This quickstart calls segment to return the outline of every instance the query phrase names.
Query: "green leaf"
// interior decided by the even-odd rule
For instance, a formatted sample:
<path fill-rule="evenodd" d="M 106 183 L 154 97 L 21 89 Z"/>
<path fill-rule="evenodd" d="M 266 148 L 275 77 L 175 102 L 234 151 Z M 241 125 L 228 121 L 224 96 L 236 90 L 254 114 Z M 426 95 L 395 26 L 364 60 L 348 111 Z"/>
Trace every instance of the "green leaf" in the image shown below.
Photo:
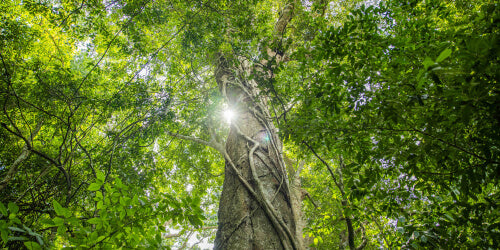
<path fill-rule="evenodd" d="M 451 49 L 447 48 L 448 49 L 443 50 L 437 58 L 436 61 L 436 63 L 440 63 L 441 62 L 450 56 L 452 52 Z"/>
<path fill-rule="evenodd" d="M 12 231 L 14 231 L 23 233 L 27 232 L 25 230 L 15 227 L 7 227 Z"/>
<path fill-rule="evenodd" d="M 3 216 L 7 216 L 8 214 L 7 209 L 1 201 L 0 204 L 0 212 Z"/>
<path fill-rule="evenodd" d="M 444 214 L 447 219 L 452 222 L 456 221 L 454 219 L 450 214 L 446 213 Z"/>
<path fill-rule="evenodd" d="M 9 217 L 10 220 L 16 224 L 20 224 L 18 225 L 22 224 L 22 223 L 19 218 L 16 217 L 15 214 L 10 214 Z"/>
<path fill-rule="evenodd" d="M 201 198 L 200 197 L 196 197 L 192 199 L 191 204 L 192 207 L 196 207 L 200 205 L 201 201 Z"/>
<path fill-rule="evenodd" d="M 42 249 L 40 245 L 36 242 L 30 241 L 26 241 L 28 242 L 24 242 L 24 245 L 30 250 L 38 249 Z"/>
<path fill-rule="evenodd" d="M 198 217 L 192 216 L 188 216 L 188 219 L 191 225 L 195 226 L 197 228 L 203 225 L 202 219 L 201 221 Z"/>
<path fill-rule="evenodd" d="M 40 235 L 36 235 L 36 238 L 38 242 L 40 245 L 44 245 L 44 242 L 41 236 Z"/>
<path fill-rule="evenodd" d="M 54 222 L 52 223 L 56 226 L 59 226 L 64 224 L 64 219 L 63 219 L 59 217 L 55 217 L 52 221 Z"/>
<path fill-rule="evenodd" d="M 57 215 L 62 216 L 64 216 L 65 212 L 63 207 L 57 202 L 58 201 L 54 199 L 53 202 L 53 206 L 55 211 Z"/>
<path fill-rule="evenodd" d="M 97 179 L 101 181 L 102 182 L 106 181 L 105 180 L 105 174 L 102 172 L 97 170 L 96 173 L 96 175 Z"/>
<path fill-rule="evenodd" d="M 423 62 L 424 67 L 426 70 L 430 67 L 434 65 L 435 63 L 430 57 L 426 57 Z"/>
<path fill-rule="evenodd" d="M 126 210 L 127 212 L 128 217 L 129 216 L 133 216 L 136 211 L 134 210 L 136 209 L 128 209 Z"/>
<path fill-rule="evenodd" d="M 15 214 L 19 211 L 19 207 L 14 203 L 13 202 L 9 202 L 8 204 L 8 208 L 10 212 L 10 213 Z"/>
<path fill-rule="evenodd" d="M 127 197 L 121 196 L 119 199 L 119 201 L 120 205 L 125 206 L 126 206 L 126 199 L 125 198 Z"/>
<path fill-rule="evenodd" d="M 352 210 L 350 207 L 344 207 L 344 215 L 345 217 L 349 217 L 351 216 L 353 211 Z"/>
<path fill-rule="evenodd" d="M 398 226 L 400 224 L 404 224 L 404 223 L 406 220 L 406 218 L 402 216 L 398 218 Z"/>
<path fill-rule="evenodd" d="M 414 231 L 413 233 L 414 237 L 418 238 L 420 234 L 418 231 Z"/>
<path fill-rule="evenodd" d="M 120 220 L 124 220 L 123 219 L 126 215 L 126 214 L 125 210 L 123 210 L 121 211 L 119 216 Z"/>
<path fill-rule="evenodd" d="M 132 205 L 137 205 L 138 201 L 138 196 L 139 195 L 135 194 L 132 199 Z"/>
<path fill-rule="evenodd" d="M 103 209 L 104 207 L 103 201 L 99 201 L 97 204 L 97 209 Z"/>
<path fill-rule="evenodd" d="M 105 236 L 99 236 L 96 241 L 99 242 L 100 242 L 106 238 Z"/>
<path fill-rule="evenodd" d="M 28 227 L 24 225 L 23 226 L 24 230 L 26 230 L 26 232 L 29 232 L 27 233 L 34 236 L 36 233 L 35 233 Z"/>
<path fill-rule="evenodd" d="M 2 230 L 0 233 L 2 239 L 5 245 L 8 241 L 8 231 L 6 230 Z"/>
<path fill-rule="evenodd" d="M 8 241 L 24 241 L 29 240 L 25 237 L 21 236 L 12 236 L 14 237 L 10 237 L 9 236 Z"/>
<path fill-rule="evenodd" d="M 97 224 L 101 223 L 102 219 L 101 221 L 101 218 L 92 218 L 86 221 L 91 224 Z"/>
<path fill-rule="evenodd" d="M 427 237 L 424 235 L 423 234 L 420 238 L 422 242 L 426 243 L 427 241 Z"/>
<path fill-rule="evenodd" d="M 42 236 L 41 235 L 33 231 L 28 227 L 24 225 L 23 224 L 24 231 L 25 229 L 27 233 L 32 236 L 38 237 Z"/>
<path fill-rule="evenodd" d="M 53 220 L 51 219 L 41 219 L 40 222 L 45 225 L 48 225 L 53 226 L 54 224 Z"/>
<path fill-rule="evenodd" d="M 121 180 L 122 179 L 117 178 L 116 180 L 115 178 L 116 186 L 116 187 L 121 188 L 125 187 L 124 186 Z"/>
<path fill-rule="evenodd" d="M 58 227 L 57 230 L 58 235 L 65 235 L 66 233 L 66 227 L 63 225 L 62 225 Z"/>
<path fill-rule="evenodd" d="M 88 190 L 91 191 L 96 191 L 100 189 L 101 185 L 97 183 L 93 183 L 89 185 Z"/>
<path fill-rule="evenodd" d="M 96 192 L 96 198 L 94 198 L 98 201 L 103 200 L 103 196 L 102 192 Z"/>
<path fill-rule="evenodd" d="M 318 241 L 321 243 L 323 243 L 323 240 L 321 236 L 317 236 Z"/>

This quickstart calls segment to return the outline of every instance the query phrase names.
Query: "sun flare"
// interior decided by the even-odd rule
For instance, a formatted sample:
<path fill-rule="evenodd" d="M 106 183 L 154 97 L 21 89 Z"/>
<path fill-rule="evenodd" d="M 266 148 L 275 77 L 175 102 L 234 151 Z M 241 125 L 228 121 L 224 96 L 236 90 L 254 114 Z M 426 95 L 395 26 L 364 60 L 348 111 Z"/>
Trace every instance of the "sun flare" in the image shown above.
<path fill-rule="evenodd" d="M 223 114 L 225 119 L 227 123 L 231 123 L 231 122 L 235 115 L 233 111 L 229 109 L 227 109 L 223 112 L 225 113 Z"/>

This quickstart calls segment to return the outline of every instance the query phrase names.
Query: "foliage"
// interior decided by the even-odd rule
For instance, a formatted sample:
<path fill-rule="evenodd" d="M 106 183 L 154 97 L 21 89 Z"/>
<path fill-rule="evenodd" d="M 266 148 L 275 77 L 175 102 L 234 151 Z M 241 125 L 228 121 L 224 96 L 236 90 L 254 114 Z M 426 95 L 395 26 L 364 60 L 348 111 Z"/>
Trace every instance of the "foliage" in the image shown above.
<path fill-rule="evenodd" d="M 335 160 L 333 164 L 342 169 L 353 215 L 359 222 L 372 223 L 373 228 L 386 236 L 386 247 L 402 246 L 411 248 L 428 247 L 452 248 L 465 246 L 485 248 L 498 246 L 499 230 L 498 225 L 499 137 L 499 54 L 499 12 L 495 3 L 488 1 L 476 1 L 469 3 L 457 1 L 388 1 L 369 6 L 361 5 L 351 11 L 341 26 L 327 24 L 320 34 L 304 48 L 299 48 L 294 56 L 298 59 L 291 68 L 284 67 L 280 77 L 286 86 L 295 86 L 296 104 L 286 128 L 291 140 L 297 143 L 307 142 L 325 158 Z M 337 205 L 325 204 L 333 209 L 327 216 L 339 214 Z M 339 155 L 345 157 L 347 166 L 343 169 L 337 159 Z M 380 237 L 371 243 L 377 245 L 384 240 Z M 324 217 L 317 213 L 317 224 Z M 311 182 L 312 193 L 318 192 Z M 321 232 L 321 227 L 311 230 Z"/>
<path fill-rule="evenodd" d="M 203 225 L 204 216 L 213 216 L 214 193 L 219 187 L 221 179 L 205 177 L 221 175 L 220 159 L 210 151 L 199 146 L 175 141 L 165 136 L 166 129 L 180 132 L 191 131 L 199 125 L 198 119 L 205 109 L 194 111 L 188 100 L 208 97 L 212 92 L 205 86 L 199 86 L 200 93 L 181 93 L 188 88 L 207 76 L 195 72 L 204 61 L 189 64 L 185 54 L 176 53 L 182 42 L 176 39 L 185 29 L 177 29 L 197 20 L 189 19 L 193 13 L 175 12 L 175 8 L 191 8 L 189 4 L 180 2 L 173 6 L 166 3 L 143 1 L 88 2 L 72 1 L 56 2 L 9 1 L 0 3 L 2 28 L 0 36 L 1 76 L 0 100 L 2 108 L 0 137 L 3 145 L 0 149 L 1 202 L 8 204 L 8 214 L 2 211 L 2 245 L 13 249 L 24 245 L 29 248 L 72 246 L 79 247 L 166 246 L 165 231 L 180 227 L 192 230 Z M 192 152 L 202 153 L 195 160 L 187 156 Z M 165 30 L 174 30 L 170 36 L 161 35 Z M 185 125 L 194 120 L 191 128 Z"/>
<path fill-rule="evenodd" d="M 353 1 L 164 1 L 132 0 L 106 1 L 13 1 L 0 2 L 0 229 L 2 247 L 35 249 L 68 246 L 80 248 L 107 248 L 132 247 L 155 248 L 182 247 L 194 232 L 213 241 L 214 233 L 202 229 L 214 226 L 224 167 L 223 159 L 213 150 L 191 142 L 175 139 L 170 133 L 188 135 L 206 140 L 214 133 L 220 140 L 226 136 L 229 126 L 222 121 L 223 101 L 213 77 L 214 61 L 223 53 L 230 61 L 245 57 L 263 69 L 248 76 L 258 80 L 263 94 L 269 96 L 269 107 L 281 132 L 287 156 L 307 162 L 301 174 L 303 187 L 311 196 L 304 199 L 305 234 L 317 249 L 347 248 L 348 218 L 352 221 L 358 247 L 366 237 L 368 247 L 397 248 L 496 248 L 500 237 L 499 182 L 500 164 L 499 33 L 500 15 L 497 2 L 490 0 L 458 1 L 421 0 Z M 284 34 L 274 34 L 274 25 L 284 4 L 295 3 L 293 18 Z"/>

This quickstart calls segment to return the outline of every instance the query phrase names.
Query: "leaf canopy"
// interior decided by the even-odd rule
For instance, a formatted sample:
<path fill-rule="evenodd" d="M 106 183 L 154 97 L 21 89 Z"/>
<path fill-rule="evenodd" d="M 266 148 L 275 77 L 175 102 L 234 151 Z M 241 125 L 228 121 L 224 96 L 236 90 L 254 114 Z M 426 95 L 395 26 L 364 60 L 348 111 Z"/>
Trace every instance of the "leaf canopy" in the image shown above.
<path fill-rule="evenodd" d="M 287 164 L 293 173 L 305 161 L 301 174 L 303 189 L 309 196 L 303 200 L 306 238 L 318 249 L 347 248 L 348 219 L 355 230 L 355 244 L 373 248 L 496 248 L 500 235 L 499 184 L 500 168 L 499 28 L 500 13 L 497 2 L 490 0 L 458 1 L 445 0 L 377 1 L 166 1 L 132 0 L 106 1 L 27 1 L 14 0 L 0 2 L 0 230 L 2 247 L 37 249 L 67 246 L 78 248 L 179 248 L 195 237 L 213 240 L 225 161 L 214 149 L 172 137 L 172 133 L 191 136 L 208 141 L 212 138 L 222 141 L 229 129 L 223 115 L 225 104 L 214 78 L 215 61 L 221 54 L 234 62 L 243 57 L 265 70 L 252 72 L 248 77 L 258 81 L 284 142 Z M 294 2 L 294 16 L 283 35 L 274 33 L 276 22 L 284 5 Z"/>

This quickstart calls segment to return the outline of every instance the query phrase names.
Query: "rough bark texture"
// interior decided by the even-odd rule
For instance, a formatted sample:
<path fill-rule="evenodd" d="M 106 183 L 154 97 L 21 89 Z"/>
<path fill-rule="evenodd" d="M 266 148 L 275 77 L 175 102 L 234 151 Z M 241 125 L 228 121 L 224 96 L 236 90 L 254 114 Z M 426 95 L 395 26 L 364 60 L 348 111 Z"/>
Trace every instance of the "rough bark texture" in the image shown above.
<path fill-rule="evenodd" d="M 301 249 L 305 249 L 306 244 L 302 236 L 303 234 L 303 230 L 305 223 L 302 218 L 303 215 L 302 210 L 302 203 L 303 197 L 302 193 L 300 173 L 301 173 L 304 163 L 303 161 L 297 164 L 297 169 L 293 169 L 290 165 L 289 169 L 294 170 L 290 172 L 291 178 L 290 189 L 292 205 L 296 225 L 296 229 L 295 231 L 297 236 L 298 248 Z"/>
<path fill-rule="evenodd" d="M 249 62 L 241 58 L 236 59 L 231 63 L 221 56 L 216 73 L 216 79 L 223 94 L 227 99 L 229 105 L 237 115 L 232 122 L 230 132 L 226 142 L 226 161 L 225 176 L 218 214 L 219 226 L 215 242 L 215 249 L 296 249 L 300 247 L 297 242 L 295 222 L 290 193 L 282 152 L 282 146 L 268 112 L 265 98 L 260 94 L 255 80 L 246 80 L 253 69 Z"/>
<path fill-rule="evenodd" d="M 237 114 L 233 120 L 223 153 L 226 159 L 225 176 L 218 214 L 219 226 L 216 237 L 214 249 L 301 249 L 301 236 L 297 237 L 297 230 L 295 217 L 297 213 L 293 208 L 294 203 L 290 191 L 285 164 L 283 158 L 282 145 L 267 108 L 267 100 L 258 87 L 258 83 L 249 76 L 257 72 L 262 74 L 263 79 L 274 75 L 266 69 L 254 67 L 252 63 L 242 57 L 234 55 L 230 60 L 220 55 L 215 75 L 219 87 L 229 106 Z M 286 4 L 282 10 L 275 26 L 275 40 L 279 42 L 293 14 L 293 4 Z M 276 61 L 280 61 L 277 51 L 269 50 Z"/>

